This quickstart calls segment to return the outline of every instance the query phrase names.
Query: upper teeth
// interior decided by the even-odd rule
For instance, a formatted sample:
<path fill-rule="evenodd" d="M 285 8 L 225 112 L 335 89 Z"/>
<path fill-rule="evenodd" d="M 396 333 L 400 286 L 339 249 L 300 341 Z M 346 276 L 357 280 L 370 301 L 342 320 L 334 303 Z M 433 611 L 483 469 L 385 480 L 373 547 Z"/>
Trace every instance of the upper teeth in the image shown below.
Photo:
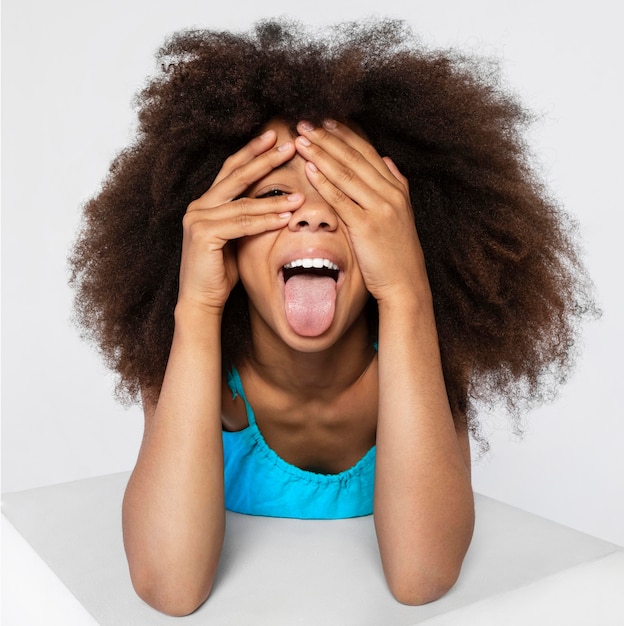
<path fill-rule="evenodd" d="M 327 259 L 319 258 L 303 258 L 294 260 L 284 265 L 284 269 L 293 269 L 298 267 L 309 268 L 325 268 L 333 270 L 339 270 L 339 267 L 334 263 Z"/>

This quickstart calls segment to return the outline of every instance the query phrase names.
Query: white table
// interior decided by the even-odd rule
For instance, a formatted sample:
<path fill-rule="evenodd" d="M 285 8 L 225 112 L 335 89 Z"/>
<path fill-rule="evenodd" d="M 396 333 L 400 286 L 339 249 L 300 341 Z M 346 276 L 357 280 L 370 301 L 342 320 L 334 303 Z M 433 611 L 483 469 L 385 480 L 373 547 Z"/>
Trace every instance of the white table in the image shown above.
<path fill-rule="evenodd" d="M 408 626 L 424 623 L 428 626 L 549 625 L 624 625 L 624 549 L 482 496 L 476 495 L 477 527 L 459 582 L 443 599 L 420 608 L 399 605 L 387 590 L 381 569 L 371 517 L 332 521 L 310 521 L 257 518 L 228 513 L 226 539 L 218 575 L 210 600 L 195 613 L 181 620 L 161 615 L 137 599 L 131 587 L 121 540 L 120 509 L 127 473 L 3 495 L 3 626 L 94 626 L 154 626 L 176 624 L 303 626 Z"/>

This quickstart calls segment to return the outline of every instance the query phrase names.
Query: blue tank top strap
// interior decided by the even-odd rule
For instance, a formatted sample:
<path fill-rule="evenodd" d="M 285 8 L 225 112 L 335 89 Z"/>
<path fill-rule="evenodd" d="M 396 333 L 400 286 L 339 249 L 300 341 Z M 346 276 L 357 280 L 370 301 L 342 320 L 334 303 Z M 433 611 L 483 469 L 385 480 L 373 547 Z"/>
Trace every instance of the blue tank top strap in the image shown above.
<path fill-rule="evenodd" d="M 232 366 L 231 370 L 227 374 L 227 382 L 228 386 L 232 392 L 234 400 L 239 395 L 245 403 L 248 421 L 248 425 L 255 425 L 256 423 L 254 412 L 246 397 L 238 371 L 236 367 Z"/>

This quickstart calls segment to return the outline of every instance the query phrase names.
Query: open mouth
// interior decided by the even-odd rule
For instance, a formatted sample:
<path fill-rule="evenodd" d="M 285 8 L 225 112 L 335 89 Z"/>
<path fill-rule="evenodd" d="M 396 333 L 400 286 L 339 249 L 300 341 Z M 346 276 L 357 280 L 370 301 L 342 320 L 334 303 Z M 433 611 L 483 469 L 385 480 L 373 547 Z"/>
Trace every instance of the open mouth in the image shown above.
<path fill-rule="evenodd" d="M 339 279 L 341 270 L 337 264 L 326 258 L 313 258 L 309 257 L 292 260 L 282 267 L 282 272 L 284 283 L 284 302 L 286 318 L 292 330 L 300 336 L 313 337 L 322 335 L 331 326 L 335 313 Z"/>
<path fill-rule="evenodd" d="M 291 261 L 282 267 L 284 283 L 294 276 L 305 274 L 309 276 L 324 277 L 328 277 L 337 282 L 340 270 L 338 266 L 330 260 L 321 258 L 302 258 Z"/>

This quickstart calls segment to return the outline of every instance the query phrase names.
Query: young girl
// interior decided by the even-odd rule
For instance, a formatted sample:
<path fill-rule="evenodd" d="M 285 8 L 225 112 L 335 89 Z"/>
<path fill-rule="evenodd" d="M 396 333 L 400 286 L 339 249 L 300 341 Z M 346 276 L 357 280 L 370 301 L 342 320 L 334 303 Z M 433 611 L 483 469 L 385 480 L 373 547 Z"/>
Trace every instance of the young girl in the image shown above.
<path fill-rule="evenodd" d="M 455 54 L 423 51 L 401 24 L 343 25 L 320 39 L 290 24 L 268 22 L 246 35 L 191 30 L 174 36 L 161 51 L 162 71 L 142 92 L 138 139 L 116 159 L 100 193 L 85 206 L 85 224 L 72 258 L 78 310 L 130 397 L 142 396 L 146 431 L 123 505 L 124 540 L 133 583 L 140 596 L 157 609 L 176 616 L 192 612 L 208 597 L 217 567 L 225 529 L 225 509 L 256 515 L 326 519 L 373 514 L 387 583 L 398 601 L 414 605 L 437 599 L 455 583 L 472 534 L 474 515 L 470 476 L 469 431 L 482 446 L 474 403 L 504 399 L 514 414 L 524 401 L 538 401 L 569 369 L 578 318 L 592 311 L 591 293 L 565 216 L 553 203 L 529 167 L 520 131 L 528 115 L 498 88 L 486 69 Z"/>

